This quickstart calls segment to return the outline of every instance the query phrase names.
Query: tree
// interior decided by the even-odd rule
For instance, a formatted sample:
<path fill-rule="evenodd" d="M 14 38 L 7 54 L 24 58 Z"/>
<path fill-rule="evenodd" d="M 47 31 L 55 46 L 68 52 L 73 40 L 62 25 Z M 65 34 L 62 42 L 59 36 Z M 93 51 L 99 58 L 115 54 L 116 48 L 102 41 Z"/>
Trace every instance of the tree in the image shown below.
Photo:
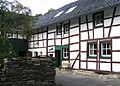
<path fill-rule="evenodd" d="M 54 11 L 54 10 L 55 9 L 51 8 L 47 10 L 49 11 L 44 14 L 45 15 Z"/>
<path fill-rule="evenodd" d="M 0 57 L 2 61 L 5 58 L 12 57 L 14 54 L 13 55 L 14 51 L 12 48 L 11 44 L 9 42 L 8 37 L 12 35 L 12 33 L 20 33 L 22 35 L 26 36 L 27 40 L 28 39 L 31 37 L 32 33 L 32 19 L 33 19 L 31 15 L 30 17 L 31 11 L 29 8 L 25 7 L 20 3 L 17 0 L 13 2 L 9 2 L 6 0 L 0 0 Z"/>

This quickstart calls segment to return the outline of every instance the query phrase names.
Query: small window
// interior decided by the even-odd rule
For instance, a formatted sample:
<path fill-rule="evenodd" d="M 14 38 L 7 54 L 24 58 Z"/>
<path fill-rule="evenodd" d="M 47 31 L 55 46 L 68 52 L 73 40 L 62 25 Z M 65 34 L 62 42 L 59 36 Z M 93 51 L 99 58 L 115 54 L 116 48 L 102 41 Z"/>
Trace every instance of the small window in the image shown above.
<path fill-rule="evenodd" d="M 97 43 L 89 43 L 88 46 L 88 57 L 97 57 Z"/>
<path fill-rule="evenodd" d="M 99 27 L 103 26 L 104 13 L 103 11 L 101 12 L 100 12 L 93 14 L 93 22 L 94 26 L 93 24 L 94 27 Z"/>
<path fill-rule="evenodd" d="M 68 48 L 64 48 L 63 51 L 63 59 L 68 59 L 69 53 L 69 49 Z"/>
<path fill-rule="evenodd" d="M 61 35 L 62 31 L 62 25 L 58 25 L 60 26 L 57 26 L 57 35 Z"/>
<path fill-rule="evenodd" d="M 101 43 L 101 57 L 111 57 L 111 47 L 110 42 L 105 42 Z"/>
<path fill-rule="evenodd" d="M 70 27 L 69 23 L 65 24 L 64 25 L 64 34 L 68 33 Z"/>

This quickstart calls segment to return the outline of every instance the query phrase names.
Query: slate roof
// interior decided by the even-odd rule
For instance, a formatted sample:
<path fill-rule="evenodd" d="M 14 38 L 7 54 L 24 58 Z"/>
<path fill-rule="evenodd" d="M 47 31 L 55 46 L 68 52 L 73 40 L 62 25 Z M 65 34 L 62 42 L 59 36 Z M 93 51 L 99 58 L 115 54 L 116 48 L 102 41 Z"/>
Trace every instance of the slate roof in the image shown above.
<path fill-rule="evenodd" d="M 120 4 L 120 0 L 79 0 L 77 1 L 76 1 L 72 3 L 66 5 L 46 15 L 42 16 L 40 16 L 36 25 L 35 28 L 39 28 L 45 26 L 55 23 L 60 22 L 64 20 L 72 18 L 78 16 L 91 12 L 95 11 L 109 7 L 116 5 L 119 5 Z M 65 14 L 65 12 L 70 8 L 75 6 L 77 6 L 72 12 Z M 53 17 L 58 13 L 62 11 L 64 11 L 60 16 L 56 17 Z"/>

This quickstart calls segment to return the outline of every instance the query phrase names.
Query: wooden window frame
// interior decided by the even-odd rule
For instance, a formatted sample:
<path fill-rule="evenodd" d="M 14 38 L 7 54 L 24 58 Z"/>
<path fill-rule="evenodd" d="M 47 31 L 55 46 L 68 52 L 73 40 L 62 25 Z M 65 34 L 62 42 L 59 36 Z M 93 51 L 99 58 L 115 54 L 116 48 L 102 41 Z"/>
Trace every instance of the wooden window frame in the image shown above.
<path fill-rule="evenodd" d="M 109 41 L 101 41 L 99 47 L 100 45 L 100 58 L 111 58 L 112 57 L 111 48 L 112 50 L 111 42 Z M 103 42 L 106 46 L 107 45 L 104 50 L 106 51 L 107 54 L 109 49 L 110 55 L 103 55 L 102 51 L 103 53 L 103 47 L 102 46 Z M 110 51 L 107 44 L 108 43 L 110 47 Z"/>
<path fill-rule="evenodd" d="M 93 26 L 94 28 L 103 27 L 104 25 L 104 11 L 99 11 L 101 12 L 93 13 Z M 99 18 L 101 19 L 96 19 Z M 97 24 L 98 22 L 99 24 Z M 101 15 L 101 16 L 100 17 L 100 15 Z M 101 23 L 99 23 L 99 22 L 100 22 Z"/>
<path fill-rule="evenodd" d="M 88 58 L 97 58 L 97 42 L 89 42 L 87 45 L 87 52 L 88 50 L 87 54 Z M 93 49 L 90 49 L 90 45 L 93 44 L 94 44 L 93 47 Z M 93 55 L 91 54 L 90 56 L 90 51 L 92 50 L 94 54 Z M 95 56 L 95 51 L 96 49 L 96 54 Z M 95 44 L 96 44 L 96 48 L 95 49 Z"/>

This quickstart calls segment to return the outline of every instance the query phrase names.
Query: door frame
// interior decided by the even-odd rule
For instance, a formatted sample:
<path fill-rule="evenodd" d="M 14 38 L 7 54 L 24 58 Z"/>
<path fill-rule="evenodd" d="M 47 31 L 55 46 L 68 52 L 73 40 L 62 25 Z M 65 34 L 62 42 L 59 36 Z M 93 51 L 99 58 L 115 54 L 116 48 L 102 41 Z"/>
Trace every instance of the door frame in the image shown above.
<path fill-rule="evenodd" d="M 62 64 L 63 58 L 63 50 L 64 48 L 68 48 L 68 45 L 61 45 L 63 46 L 59 45 L 57 46 L 55 46 L 55 51 L 58 50 L 60 50 L 60 66 Z"/>

